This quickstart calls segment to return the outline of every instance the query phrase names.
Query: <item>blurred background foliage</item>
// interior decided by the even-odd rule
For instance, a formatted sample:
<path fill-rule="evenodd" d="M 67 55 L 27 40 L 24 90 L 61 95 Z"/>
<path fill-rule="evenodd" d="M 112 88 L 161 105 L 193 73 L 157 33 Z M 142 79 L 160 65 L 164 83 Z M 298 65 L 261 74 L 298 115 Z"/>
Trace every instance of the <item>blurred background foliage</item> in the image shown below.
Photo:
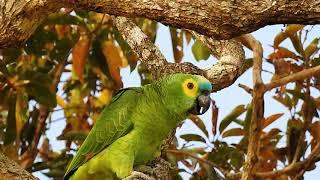
<path fill-rule="evenodd" d="M 117 30 L 112 24 L 111 16 L 97 13 L 64 9 L 57 13 L 50 15 L 38 28 L 34 34 L 22 47 L 1 50 L 0 81 L 0 149 L 5 155 L 18 162 L 25 168 L 32 172 L 42 171 L 46 176 L 58 179 L 62 177 L 69 161 L 76 150 L 81 144 L 92 127 L 103 108 L 108 105 L 112 97 L 123 85 L 119 69 L 130 66 L 131 71 L 137 68 L 141 79 L 141 85 L 147 84 L 152 81 L 151 76 L 130 49 Z M 243 166 L 248 143 L 248 130 L 251 119 L 252 107 L 250 103 L 240 105 L 235 108 L 217 124 L 218 110 L 217 106 L 212 106 L 212 129 L 208 128 L 198 116 L 190 116 L 191 121 L 204 133 L 198 134 L 186 134 L 179 136 L 186 141 L 174 141 L 167 153 L 167 158 L 174 167 L 171 173 L 171 179 L 181 179 L 180 172 L 191 172 L 192 179 L 224 179 L 224 172 L 240 172 Z M 299 160 L 306 156 L 308 147 L 312 149 L 316 142 L 320 141 L 320 126 L 318 110 L 320 106 L 320 97 L 314 97 L 310 91 L 319 91 L 320 77 L 313 78 L 285 85 L 275 90 L 273 98 L 287 108 L 291 115 L 287 121 L 287 131 L 283 133 L 280 129 L 274 128 L 267 130 L 265 128 L 282 117 L 284 113 L 279 113 L 274 110 L 274 114 L 264 119 L 259 158 L 258 171 L 262 172 L 271 171 L 289 163 L 297 156 Z M 309 45 L 304 43 L 309 30 L 301 25 L 288 25 L 275 37 L 273 47 L 275 51 L 267 56 L 266 61 L 274 66 L 275 72 L 271 72 L 274 80 L 316 65 L 320 65 L 319 51 L 319 38 L 315 38 Z M 184 43 L 192 43 L 192 52 L 196 61 L 207 60 L 211 54 L 198 40 L 190 41 L 194 38 L 187 31 L 173 28 L 169 28 L 175 62 L 181 62 L 184 55 Z M 65 142 L 65 148 L 58 152 L 52 150 L 52 145 L 45 133 L 50 130 L 50 124 L 60 120 L 66 121 L 65 126 L 57 140 Z M 157 22 L 140 18 L 133 19 L 143 31 L 154 42 L 157 35 Z M 238 143 L 231 144 L 226 142 L 225 138 L 235 136 L 242 138 Z M 290 39 L 294 50 L 281 46 L 282 41 Z M 63 111 L 64 115 L 62 119 L 51 120 L 56 111 Z M 306 145 L 301 147 L 300 153 L 295 155 L 299 139 Z M 286 138 L 286 146 L 279 146 L 280 138 Z M 274 178 L 276 179 L 288 179 L 290 175 Z M 198 146 L 190 146 L 190 142 L 197 142 Z M 236 128 L 229 128 L 231 123 L 236 124 Z M 213 141 L 209 137 L 210 133 L 214 135 Z M 306 134 L 310 134 L 311 138 L 306 138 Z M 184 165 L 178 167 L 178 162 Z"/>

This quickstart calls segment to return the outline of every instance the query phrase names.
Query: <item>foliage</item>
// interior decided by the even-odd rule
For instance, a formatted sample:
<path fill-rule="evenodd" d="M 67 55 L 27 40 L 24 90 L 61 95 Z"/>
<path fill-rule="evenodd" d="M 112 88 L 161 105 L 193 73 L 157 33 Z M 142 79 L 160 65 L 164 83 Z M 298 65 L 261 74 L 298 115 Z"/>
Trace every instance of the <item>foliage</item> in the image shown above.
<path fill-rule="evenodd" d="M 117 30 L 112 24 L 111 16 L 91 12 L 64 10 L 48 17 L 29 40 L 20 48 L 5 49 L 0 53 L 4 63 L 0 63 L 0 145 L 1 151 L 11 158 L 20 162 L 24 167 L 33 172 L 42 171 L 49 177 L 61 177 L 74 151 L 73 147 L 79 147 L 104 107 L 108 105 L 112 97 L 123 85 L 119 69 L 130 66 L 131 72 L 137 68 L 140 76 L 142 85 L 150 83 L 152 78 L 130 49 Z M 168 160 L 176 167 L 172 171 L 172 177 L 179 177 L 181 172 L 187 172 L 195 179 L 224 179 L 228 172 L 240 172 L 243 167 L 248 144 L 248 135 L 252 112 L 252 103 L 237 106 L 217 124 L 218 108 L 213 105 L 211 129 L 197 116 L 191 116 L 190 121 L 200 130 L 200 134 L 191 133 L 182 135 L 170 147 L 166 155 Z M 318 91 L 320 84 L 319 76 L 279 87 L 274 94 L 273 98 L 289 110 L 290 117 L 284 116 L 283 112 L 276 112 L 263 120 L 263 128 L 259 153 L 258 172 L 272 171 L 283 165 L 288 165 L 295 159 L 300 159 L 306 157 L 308 147 L 314 148 L 315 144 L 320 141 L 320 125 L 318 111 L 320 107 L 320 98 L 315 96 L 309 91 Z M 319 49 L 319 38 L 314 39 L 309 45 L 304 44 L 304 38 L 308 32 L 303 25 L 287 25 L 285 30 L 277 35 L 274 40 L 274 52 L 268 55 L 267 62 L 271 64 L 275 70 L 272 81 L 291 74 L 320 64 L 320 59 L 316 56 Z M 192 52 L 196 61 L 209 59 L 210 53 L 200 41 L 193 41 L 191 35 L 186 31 L 173 28 L 169 28 L 175 62 L 183 62 L 184 45 L 192 43 Z M 47 135 L 51 128 L 51 124 L 64 120 L 66 126 L 56 140 L 65 141 L 65 148 L 58 152 L 53 151 Z M 135 21 L 154 43 L 157 33 L 157 22 L 136 17 Z M 280 120 L 287 122 L 287 129 L 284 133 L 278 128 L 268 128 L 273 123 Z M 286 39 L 290 40 L 295 51 L 279 45 Z M 239 137 L 239 141 L 233 144 L 227 143 L 230 136 Z M 304 144 L 299 154 L 296 152 L 301 136 Z M 286 139 L 286 146 L 279 146 L 280 139 Z M 55 119 L 57 113 L 63 111 L 63 118 Z M 312 135 L 311 141 L 305 138 L 306 131 Z M 275 179 L 294 177 L 293 173 Z M 42 138 L 38 146 L 37 136 Z M 40 123 L 43 118 L 45 123 Z"/>

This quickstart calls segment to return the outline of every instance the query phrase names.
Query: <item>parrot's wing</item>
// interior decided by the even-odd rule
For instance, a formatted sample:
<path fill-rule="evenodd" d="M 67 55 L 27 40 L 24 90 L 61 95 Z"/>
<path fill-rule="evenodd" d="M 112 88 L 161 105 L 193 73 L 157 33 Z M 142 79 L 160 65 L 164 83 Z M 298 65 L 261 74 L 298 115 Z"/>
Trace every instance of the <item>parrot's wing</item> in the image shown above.
<path fill-rule="evenodd" d="M 136 104 L 139 98 L 143 93 L 142 88 L 127 88 L 119 91 L 113 98 L 111 102 L 102 112 L 94 127 L 90 132 L 70 164 L 67 170 L 65 175 L 65 179 L 67 179 L 83 164 L 111 144 L 117 139 L 127 134 L 133 128 L 133 124 L 130 120 L 131 113 L 136 106 Z"/>

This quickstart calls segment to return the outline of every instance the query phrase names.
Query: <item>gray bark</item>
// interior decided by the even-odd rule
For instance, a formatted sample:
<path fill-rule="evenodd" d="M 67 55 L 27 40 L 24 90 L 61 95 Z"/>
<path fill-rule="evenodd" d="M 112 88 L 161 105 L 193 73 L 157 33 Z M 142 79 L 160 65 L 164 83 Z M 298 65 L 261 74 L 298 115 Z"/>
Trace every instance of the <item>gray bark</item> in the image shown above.
<path fill-rule="evenodd" d="M 30 173 L 23 169 L 15 162 L 9 159 L 2 154 L 0 152 L 0 179 L 5 180 L 34 180 L 38 179 L 30 174 Z"/>

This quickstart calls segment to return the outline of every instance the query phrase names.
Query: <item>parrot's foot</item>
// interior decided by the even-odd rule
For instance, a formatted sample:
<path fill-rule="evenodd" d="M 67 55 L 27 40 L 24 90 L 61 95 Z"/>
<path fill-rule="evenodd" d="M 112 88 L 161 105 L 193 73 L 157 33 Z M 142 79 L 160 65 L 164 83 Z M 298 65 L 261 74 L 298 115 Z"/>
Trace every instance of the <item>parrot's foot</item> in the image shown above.
<path fill-rule="evenodd" d="M 155 178 L 149 176 L 141 172 L 133 171 L 130 176 L 127 177 L 122 180 L 155 180 Z"/>

